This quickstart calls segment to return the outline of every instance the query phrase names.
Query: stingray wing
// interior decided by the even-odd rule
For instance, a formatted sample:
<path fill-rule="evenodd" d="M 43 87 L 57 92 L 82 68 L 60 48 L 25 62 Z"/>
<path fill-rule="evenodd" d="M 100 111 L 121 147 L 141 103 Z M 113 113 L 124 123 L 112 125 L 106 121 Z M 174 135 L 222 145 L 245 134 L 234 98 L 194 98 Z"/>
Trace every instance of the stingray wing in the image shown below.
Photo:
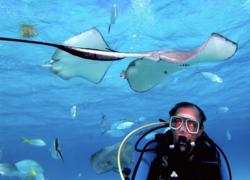
<path fill-rule="evenodd" d="M 215 33 L 213 33 L 207 41 L 196 50 L 194 51 L 195 53 L 192 57 L 187 60 L 190 61 L 190 64 L 194 64 L 203 62 L 207 62 L 220 61 L 227 60 L 231 57 L 236 53 L 238 47 L 236 43 L 219 34 Z"/>
<path fill-rule="evenodd" d="M 154 62 L 154 61 L 147 59 L 137 59 L 129 64 L 126 71 L 126 78 L 131 88 L 135 91 L 139 92 L 143 92 L 148 90 L 152 88 L 161 82 L 161 80 L 173 73 L 182 69 L 186 67 L 186 65 L 184 64 L 176 64 L 165 61 Z"/>
<path fill-rule="evenodd" d="M 103 78 L 108 69 L 112 63 L 112 61 L 95 61 L 81 58 L 68 53 L 59 49 L 54 53 L 51 63 L 51 70 L 60 77 L 64 79 L 69 79 L 76 76 L 83 78 L 90 81 L 94 83 L 99 83 Z M 100 33 L 97 29 L 94 28 L 79 34 L 73 37 L 66 41 L 65 41 L 64 45 L 82 48 L 91 48 L 108 51 L 109 48 L 107 44 Z"/>
<path fill-rule="evenodd" d="M 214 62 L 219 61 L 226 60 L 235 54 L 237 48 L 237 44 L 218 34 L 213 33 L 209 39 L 198 48 L 192 51 L 180 52 L 182 51 L 173 51 L 157 52 L 160 57 L 161 61 L 156 62 L 149 59 L 137 59 L 130 63 L 125 73 L 125 76 L 131 88 L 135 91 L 139 92 L 143 92 L 148 90 L 152 88 L 161 82 L 164 78 L 173 73 L 181 70 L 195 64 L 207 62 Z M 167 61 L 173 61 L 171 63 Z"/>

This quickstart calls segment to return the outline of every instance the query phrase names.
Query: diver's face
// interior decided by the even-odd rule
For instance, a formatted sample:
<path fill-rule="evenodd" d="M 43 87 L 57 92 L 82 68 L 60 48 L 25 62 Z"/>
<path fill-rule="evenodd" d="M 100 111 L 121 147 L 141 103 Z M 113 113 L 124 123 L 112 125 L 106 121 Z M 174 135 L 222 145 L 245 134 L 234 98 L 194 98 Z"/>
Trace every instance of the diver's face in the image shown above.
<path fill-rule="evenodd" d="M 202 134 L 203 130 L 203 128 L 200 128 L 196 134 L 192 133 L 189 132 L 186 126 L 188 125 L 184 122 L 183 122 L 180 128 L 177 129 L 173 129 L 174 141 L 177 142 L 179 137 L 182 136 L 186 137 L 188 141 L 194 141 Z M 197 110 L 191 107 L 183 107 L 179 109 L 175 115 L 176 116 L 182 117 L 194 120 L 199 122 L 199 124 L 201 120 L 199 116 L 198 115 Z"/>

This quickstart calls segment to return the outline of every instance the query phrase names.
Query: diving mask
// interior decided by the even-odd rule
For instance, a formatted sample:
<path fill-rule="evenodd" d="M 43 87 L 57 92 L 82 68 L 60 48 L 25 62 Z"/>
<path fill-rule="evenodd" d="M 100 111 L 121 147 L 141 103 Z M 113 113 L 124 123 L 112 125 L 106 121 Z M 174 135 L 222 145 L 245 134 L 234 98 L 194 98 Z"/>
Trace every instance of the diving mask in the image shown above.
<path fill-rule="evenodd" d="M 173 130 L 177 130 L 180 129 L 184 122 L 185 124 L 185 126 L 187 130 L 190 134 L 196 134 L 198 133 L 200 124 L 199 121 L 190 117 L 190 118 L 179 116 L 172 116 L 170 119 L 170 128 L 175 129 Z"/>

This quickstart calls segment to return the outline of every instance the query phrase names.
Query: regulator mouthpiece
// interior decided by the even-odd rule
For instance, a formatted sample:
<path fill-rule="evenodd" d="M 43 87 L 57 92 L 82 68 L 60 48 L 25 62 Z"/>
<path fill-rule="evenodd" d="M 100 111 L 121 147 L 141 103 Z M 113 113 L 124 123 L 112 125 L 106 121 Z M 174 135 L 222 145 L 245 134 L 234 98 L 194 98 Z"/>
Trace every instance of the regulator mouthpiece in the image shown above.
<path fill-rule="evenodd" d="M 182 137 L 182 136 L 178 138 L 178 144 L 179 150 L 181 153 L 185 153 L 189 151 L 191 148 L 191 146 L 193 146 L 196 144 L 193 142 L 190 143 L 190 141 L 189 143 L 186 137 Z"/>

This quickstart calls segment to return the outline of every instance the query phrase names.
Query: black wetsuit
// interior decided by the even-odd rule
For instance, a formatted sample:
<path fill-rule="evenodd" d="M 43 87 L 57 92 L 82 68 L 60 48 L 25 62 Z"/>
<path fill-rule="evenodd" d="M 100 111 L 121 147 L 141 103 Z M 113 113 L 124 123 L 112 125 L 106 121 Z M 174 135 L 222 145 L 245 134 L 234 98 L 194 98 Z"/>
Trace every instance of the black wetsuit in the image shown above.
<path fill-rule="evenodd" d="M 220 169 L 221 164 L 219 152 L 217 151 L 216 147 L 210 144 L 205 140 L 205 136 L 203 135 L 197 139 L 195 147 L 189 155 L 184 155 L 176 150 L 175 148 L 171 149 L 169 146 L 172 142 L 172 132 L 170 131 L 165 134 L 156 135 L 157 147 L 156 151 L 157 157 L 153 161 L 150 168 L 147 178 L 147 180 L 222 180 L 222 177 Z"/>

